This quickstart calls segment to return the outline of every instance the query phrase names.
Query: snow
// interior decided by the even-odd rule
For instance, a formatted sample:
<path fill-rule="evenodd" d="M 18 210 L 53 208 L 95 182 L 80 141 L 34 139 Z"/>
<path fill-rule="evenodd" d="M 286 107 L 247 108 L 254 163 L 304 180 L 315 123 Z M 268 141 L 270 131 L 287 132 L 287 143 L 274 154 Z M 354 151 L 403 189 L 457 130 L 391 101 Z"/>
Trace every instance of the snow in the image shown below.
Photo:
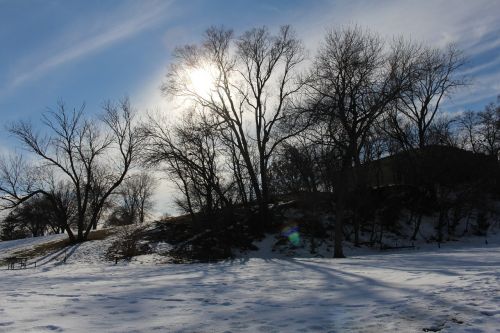
<path fill-rule="evenodd" d="M 15 252 L 21 250 L 25 250 L 30 249 L 38 245 L 67 238 L 68 236 L 65 234 L 55 234 L 51 235 L 37 237 L 27 238 L 10 241 L 0 241 L 0 259 L 7 257 L 11 255 Z"/>
<path fill-rule="evenodd" d="M 114 265 L 102 259 L 105 241 L 86 242 L 74 249 L 65 264 L 55 261 L 35 269 L 9 271 L 4 268 L 0 269 L 0 332 L 299 332 L 500 332 L 500 237 L 492 237 L 487 244 L 480 238 L 464 243 L 448 243 L 439 249 L 434 245 L 410 251 L 368 253 L 351 251 L 354 256 L 339 260 L 323 258 L 293 258 L 249 255 L 235 260 L 209 264 L 192 264 L 172 265 L 158 264 L 160 255 L 141 256 L 129 263 L 124 262 Z"/>

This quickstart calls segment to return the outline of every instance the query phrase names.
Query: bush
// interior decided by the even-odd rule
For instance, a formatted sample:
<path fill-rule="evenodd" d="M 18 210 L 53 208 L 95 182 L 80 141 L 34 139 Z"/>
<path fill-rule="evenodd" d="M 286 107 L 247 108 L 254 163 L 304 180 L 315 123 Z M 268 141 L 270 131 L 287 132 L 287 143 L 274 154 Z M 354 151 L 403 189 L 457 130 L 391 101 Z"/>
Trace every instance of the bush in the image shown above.
<path fill-rule="evenodd" d="M 139 227 L 132 225 L 125 225 L 127 226 L 117 227 L 116 237 L 117 238 L 112 244 L 108 250 L 107 255 L 106 255 L 108 259 L 113 260 L 116 258 L 125 259 L 129 259 L 135 256 L 144 254 L 151 253 L 151 250 L 148 244 L 143 242 L 144 231 L 145 227 Z"/>

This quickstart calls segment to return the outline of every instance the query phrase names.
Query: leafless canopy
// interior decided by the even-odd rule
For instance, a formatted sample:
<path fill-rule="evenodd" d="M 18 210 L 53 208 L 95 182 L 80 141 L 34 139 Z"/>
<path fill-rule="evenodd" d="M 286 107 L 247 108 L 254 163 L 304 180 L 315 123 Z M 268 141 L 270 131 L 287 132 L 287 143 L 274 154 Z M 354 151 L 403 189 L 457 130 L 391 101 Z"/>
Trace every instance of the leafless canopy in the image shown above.
<path fill-rule="evenodd" d="M 213 27 L 208 29 L 201 44 L 180 48 L 175 52 L 176 59 L 167 76 L 167 81 L 162 88 L 163 92 L 169 95 L 184 98 L 210 114 L 213 119 L 213 123 L 222 136 L 222 141 L 234 155 L 241 157 L 242 165 L 234 165 L 234 171 L 243 168 L 249 179 L 253 193 L 264 210 L 269 197 L 268 167 L 274 151 L 279 144 L 303 130 L 305 124 L 297 122 L 290 112 L 296 105 L 296 101 L 303 89 L 304 82 L 299 75 L 300 65 L 304 62 L 305 54 L 302 45 L 289 26 L 284 26 L 273 36 L 266 27 L 250 29 L 237 38 L 231 30 Z M 208 71 L 211 78 L 210 87 L 205 91 L 199 91 L 190 83 L 189 74 L 201 68 Z"/>
<path fill-rule="evenodd" d="M 23 145 L 25 149 L 34 154 L 37 165 L 46 170 L 51 170 L 56 179 L 64 180 L 71 185 L 76 207 L 76 222 L 78 233 L 76 238 L 68 224 L 66 230 L 72 240 L 83 241 L 96 223 L 107 200 L 120 184 L 135 161 L 140 140 L 137 130 L 133 124 L 133 113 L 127 99 L 118 104 L 107 103 L 104 107 L 105 112 L 100 122 L 84 118 L 84 106 L 78 109 L 68 110 L 63 103 L 59 103 L 58 107 L 43 114 L 44 135 L 39 134 L 31 123 L 22 121 L 12 125 L 9 130 Z M 14 159 L 8 164 L 4 161 L 2 165 L 2 182 L 8 186 L 2 186 L 3 198 L 13 206 L 38 193 L 51 195 L 51 190 L 45 182 L 36 181 L 36 175 L 28 173 L 21 159 Z"/>
<path fill-rule="evenodd" d="M 401 97 L 394 105 L 394 110 L 390 115 L 392 132 L 405 148 L 423 147 L 427 145 L 428 133 L 444 99 L 450 96 L 457 88 L 466 84 L 466 79 L 457 72 L 464 66 L 466 60 L 462 53 L 454 45 L 450 45 L 446 50 L 421 46 L 415 50 L 413 59 L 414 75 L 410 88 L 402 91 Z M 404 135 L 404 125 L 412 131 L 412 136 Z"/>

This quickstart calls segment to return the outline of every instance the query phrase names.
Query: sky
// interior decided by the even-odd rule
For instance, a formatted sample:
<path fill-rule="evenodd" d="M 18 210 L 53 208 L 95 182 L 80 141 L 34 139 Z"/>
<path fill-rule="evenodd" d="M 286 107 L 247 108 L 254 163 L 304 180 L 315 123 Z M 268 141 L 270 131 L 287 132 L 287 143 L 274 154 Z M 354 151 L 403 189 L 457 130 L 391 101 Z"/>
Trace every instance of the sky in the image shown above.
<path fill-rule="evenodd" d="M 400 35 L 438 48 L 454 42 L 463 50 L 469 61 L 463 71 L 470 78 L 470 84 L 456 93 L 453 99 L 443 105 L 444 111 L 455 112 L 469 109 L 480 110 L 488 103 L 495 101 L 500 92 L 500 0 L 440 0 L 402 1 L 384 0 L 374 1 L 352 0 L 268 0 L 188 0 L 143 1 L 111 0 L 0 0 L 0 124 L 0 153 L 16 150 L 16 142 L 9 137 L 5 129 L 7 124 L 20 119 L 32 119 L 35 123 L 46 109 L 53 107 L 61 100 L 71 107 L 78 107 L 85 101 L 88 112 L 98 112 L 105 101 L 119 99 L 127 95 L 138 111 L 157 110 L 167 113 L 172 112 L 167 99 L 161 95 L 159 88 L 166 73 L 175 47 L 199 42 L 205 30 L 212 25 L 223 26 L 234 29 L 237 34 L 250 28 L 265 25 L 275 31 L 280 25 L 291 24 L 301 38 L 312 57 L 327 29 L 349 25 L 357 25 L 378 33 L 389 40 Z"/>

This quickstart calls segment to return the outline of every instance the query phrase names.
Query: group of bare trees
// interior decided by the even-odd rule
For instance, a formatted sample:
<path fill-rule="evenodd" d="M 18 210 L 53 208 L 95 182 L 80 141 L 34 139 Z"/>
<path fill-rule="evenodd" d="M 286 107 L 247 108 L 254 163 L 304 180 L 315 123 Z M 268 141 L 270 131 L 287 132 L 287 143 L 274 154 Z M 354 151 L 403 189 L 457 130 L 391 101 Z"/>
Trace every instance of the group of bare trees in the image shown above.
<path fill-rule="evenodd" d="M 113 220 L 143 221 L 148 205 L 153 181 L 144 174 L 126 179 L 136 162 L 165 171 L 182 194 L 175 202 L 194 219 L 207 218 L 210 222 L 221 211 L 238 205 L 257 213 L 253 227 L 263 232 L 272 219 L 269 208 L 274 196 L 291 191 L 324 191 L 335 193 L 335 257 L 342 257 L 343 222 L 348 198 L 352 191 L 363 186 L 363 177 L 356 170 L 367 161 L 404 151 L 410 151 L 434 144 L 447 144 L 497 156 L 499 140 L 499 106 L 491 105 L 481 112 L 468 112 L 453 119 L 440 114 L 440 106 L 466 79 L 459 73 L 466 60 L 454 46 L 438 49 L 399 38 L 389 42 L 374 33 L 355 27 L 329 30 L 315 55 L 309 57 L 302 43 L 288 25 L 273 33 L 264 27 L 251 29 L 237 36 L 232 30 L 214 27 L 208 29 L 199 44 L 178 48 L 161 90 L 184 111 L 178 120 L 151 113 L 142 124 L 134 123 L 128 100 L 118 105 L 107 104 L 99 122 L 86 119 L 83 110 L 69 111 L 62 104 L 57 111 L 47 113 L 42 120 L 51 134 L 40 136 L 29 123 L 18 122 L 8 129 L 39 159 L 29 167 L 20 157 L 3 160 L 0 166 L 0 189 L 5 206 L 16 206 L 34 196 L 44 195 L 60 217 L 61 225 L 73 240 L 83 241 L 99 220 L 111 197 L 117 196 L 122 205 L 112 213 Z"/>
<path fill-rule="evenodd" d="M 466 83 L 457 73 L 464 63 L 464 58 L 456 48 L 437 49 L 399 39 L 388 43 L 375 34 L 357 27 L 351 27 L 329 31 L 315 56 L 309 61 L 302 45 L 288 25 L 273 34 L 266 28 L 252 29 L 238 36 L 225 28 L 209 28 L 200 44 L 179 48 L 162 89 L 165 94 L 176 98 L 190 113 L 173 126 L 161 122 L 151 116 L 148 128 L 147 158 L 150 163 L 166 166 L 184 195 L 179 204 L 194 216 L 195 211 L 214 211 L 234 204 L 257 205 L 259 209 L 259 221 L 264 226 L 269 222 L 268 207 L 272 196 L 284 190 L 297 174 L 284 170 L 292 163 L 299 174 L 296 178 L 309 189 L 332 191 L 336 192 L 335 257 L 342 257 L 342 232 L 345 201 L 349 190 L 358 184 L 353 170 L 367 160 L 393 152 L 427 145 L 441 104 L 455 88 Z M 193 82 L 193 73 L 205 70 L 209 79 L 204 88 Z"/>
<path fill-rule="evenodd" d="M 484 110 L 476 111 L 469 110 L 455 118 L 451 120 L 457 129 L 454 138 L 455 142 L 459 146 L 477 153 L 484 153 L 489 155 L 498 157 L 500 146 L 500 95 L 495 103 L 491 103 L 486 106 Z"/>
<path fill-rule="evenodd" d="M 147 161 L 152 164 L 165 166 L 185 197 L 179 201 L 180 206 L 193 215 L 198 211 L 211 214 L 216 210 L 238 203 L 258 205 L 262 226 L 268 218 L 268 205 L 270 201 L 269 167 L 273 156 L 278 146 L 304 129 L 306 125 L 292 112 L 300 99 L 305 82 L 299 77 L 299 69 L 305 58 L 303 46 L 289 27 L 282 27 L 275 36 L 265 28 L 251 29 L 237 38 L 231 30 L 211 28 L 207 31 L 201 44 L 177 49 L 175 59 L 162 90 L 165 94 L 176 97 L 189 105 L 190 110 L 176 125 L 166 124 L 156 117 L 150 117 L 147 127 Z M 203 70 L 208 78 L 203 90 L 193 82 L 193 73 Z"/>
<path fill-rule="evenodd" d="M 384 43 L 378 36 L 355 28 L 343 30 L 335 30 L 328 33 L 315 59 L 310 87 L 313 106 L 310 111 L 315 120 L 315 126 L 311 129 L 317 144 L 332 144 L 338 153 L 340 167 L 335 187 L 337 194 L 335 232 L 335 257 L 343 257 L 341 242 L 345 202 L 348 189 L 353 186 L 348 181 L 355 178 L 348 174 L 361 164 L 361 157 L 376 123 L 392 103 L 395 103 L 410 86 L 416 75 L 414 52 L 415 47 L 400 41 L 391 45 L 389 51 L 384 50 Z"/>
<path fill-rule="evenodd" d="M 8 129 L 11 134 L 18 139 L 25 149 L 32 154 L 28 163 L 26 158 L 18 156 L 2 159 L 0 166 L 0 189 L 3 208 L 14 208 L 18 211 L 24 211 L 20 207 L 28 207 L 41 197 L 52 213 L 57 226 L 65 231 L 72 242 L 80 242 L 86 240 L 91 230 L 95 229 L 104 211 L 108 207 L 111 198 L 118 190 L 138 160 L 140 146 L 143 140 L 139 128 L 133 121 L 133 111 L 127 99 L 117 104 L 105 103 L 103 115 L 98 118 L 91 118 L 85 114 L 83 105 L 80 109 L 68 110 L 64 104 L 60 103 L 57 108 L 43 114 L 42 119 L 45 128 L 40 132 L 30 122 L 20 121 L 11 125 Z"/>
<path fill-rule="evenodd" d="M 8 214 L 1 225 L 0 235 L 0 239 L 4 240 L 8 240 L 21 238 L 42 236 L 47 233 L 61 233 L 63 230 L 53 209 L 51 209 L 52 204 L 50 203 L 48 199 L 42 196 L 37 196 L 28 201 L 24 204 L 17 207 Z"/>
<path fill-rule="evenodd" d="M 111 213 L 107 221 L 107 225 L 117 225 L 140 224 L 144 223 L 153 207 L 152 197 L 156 188 L 155 178 L 145 171 L 140 171 L 142 172 L 132 174 L 124 180 L 116 192 L 115 198 L 111 202 Z"/>

